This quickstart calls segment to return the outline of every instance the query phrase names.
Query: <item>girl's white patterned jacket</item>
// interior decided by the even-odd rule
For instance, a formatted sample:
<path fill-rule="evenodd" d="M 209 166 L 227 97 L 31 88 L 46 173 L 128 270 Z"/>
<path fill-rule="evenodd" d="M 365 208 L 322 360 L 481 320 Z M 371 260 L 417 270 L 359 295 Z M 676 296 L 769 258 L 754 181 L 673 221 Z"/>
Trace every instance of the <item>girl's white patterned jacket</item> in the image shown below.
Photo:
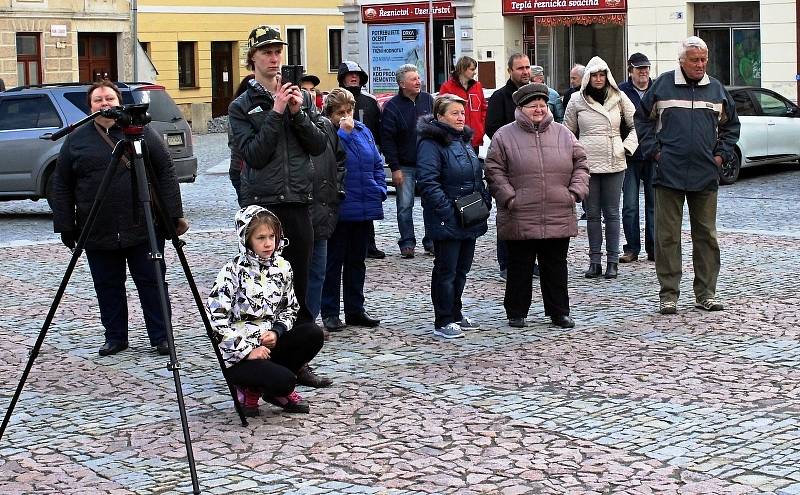
<path fill-rule="evenodd" d="M 249 223 L 255 215 L 266 209 L 255 204 L 238 211 L 235 217 L 236 230 L 239 237 L 239 254 L 222 267 L 207 299 L 206 310 L 226 367 L 232 366 L 247 356 L 252 350 L 260 345 L 260 335 L 269 330 L 275 331 L 279 338 L 293 327 L 299 307 L 293 288 L 293 276 L 290 264 L 280 255 L 281 247 L 277 248 L 269 259 L 260 258 L 246 246 L 246 237 Z"/>

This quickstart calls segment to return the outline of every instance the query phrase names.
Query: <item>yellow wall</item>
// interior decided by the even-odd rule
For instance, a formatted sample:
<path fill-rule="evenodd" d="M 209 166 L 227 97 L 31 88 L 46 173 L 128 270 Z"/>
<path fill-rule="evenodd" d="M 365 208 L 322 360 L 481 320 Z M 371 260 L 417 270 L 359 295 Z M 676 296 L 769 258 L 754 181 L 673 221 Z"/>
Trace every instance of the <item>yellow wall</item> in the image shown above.
<path fill-rule="evenodd" d="M 226 41 L 237 42 L 245 50 L 249 32 L 257 25 L 264 24 L 279 28 L 285 39 L 287 25 L 293 28 L 303 27 L 305 32 L 304 58 L 307 72 L 320 77 L 322 90 L 329 90 L 337 85 L 335 72 L 328 71 L 328 27 L 344 27 L 342 15 L 324 15 L 326 11 L 337 12 L 338 2 L 329 0 L 306 1 L 289 3 L 269 2 L 252 3 L 236 2 L 225 7 L 262 11 L 266 8 L 272 7 L 302 11 L 296 6 L 302 2 L 303 9 L 317 9 L 317 14 L 297 15 L 273 15 L 246 13 L 189 13 L 141 12 L 149 6 L 163 10 L 174 6 L 180 10 L 189 11 L 204 7 L 217 8 L 221 3 L 207 0 L 173 0 L 166 4 L 146 0 L 139 3 L 138 39 L 149 44 L 150 56 L 158 72 L 157 82 L 165 86 L 177 103 L 211 103 L 211 41 Z M 177 45 L 179 41 L 197 41 L 198 89 L 178 90 Z M 234 90 L 243 76 L 247 73 L 247 68 L 234 62 L 232 78 Z M 234 44 L 233 59 L 238 62 L 240 52 Z M 284 49 L 284 63 L 287 53 Z"/>

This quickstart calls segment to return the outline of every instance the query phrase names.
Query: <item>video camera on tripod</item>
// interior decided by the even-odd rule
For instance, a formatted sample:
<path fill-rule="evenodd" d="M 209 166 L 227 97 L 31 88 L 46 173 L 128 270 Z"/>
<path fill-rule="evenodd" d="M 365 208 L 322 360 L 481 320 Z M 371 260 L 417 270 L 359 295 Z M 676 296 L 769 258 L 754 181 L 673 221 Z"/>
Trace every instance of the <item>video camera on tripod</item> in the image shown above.
<path fill-rule="evenodd" d="M 94 119 L 99 116 L 115 120 L 116 124 L 123 129 L 123 133 L 127 136 L 142 136 L 144 127 L 153 120 L 148 112 L 149 103 L 134 104 L 114 107 L 97 111 L 78 121 L 54 133 L 46 133 L 41 135 L 39 139 L 55 141 L 65 136 L 87 122 Z"/>

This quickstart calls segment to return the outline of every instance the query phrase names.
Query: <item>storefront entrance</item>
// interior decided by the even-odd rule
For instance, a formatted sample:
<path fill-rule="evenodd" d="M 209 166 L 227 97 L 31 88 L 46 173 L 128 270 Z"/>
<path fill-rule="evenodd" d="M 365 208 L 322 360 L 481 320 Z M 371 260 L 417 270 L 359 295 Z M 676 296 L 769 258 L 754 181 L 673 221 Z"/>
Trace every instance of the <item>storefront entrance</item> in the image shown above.
<path fill-rule="evenodd" d="M 555 16 L 526 18 L 524 34 L 526 51 L 532 63 L 544 67 L 546 83 L 562 94 L 569 88 L 569 73 L 572 66 L 577 63 L 586 65 L 593 56 L 600 56 L 608 65 L 616 81 L 620 83 L 627 79 L 625 45 L 625 16 L 621 14 L 604 16 Z"/>

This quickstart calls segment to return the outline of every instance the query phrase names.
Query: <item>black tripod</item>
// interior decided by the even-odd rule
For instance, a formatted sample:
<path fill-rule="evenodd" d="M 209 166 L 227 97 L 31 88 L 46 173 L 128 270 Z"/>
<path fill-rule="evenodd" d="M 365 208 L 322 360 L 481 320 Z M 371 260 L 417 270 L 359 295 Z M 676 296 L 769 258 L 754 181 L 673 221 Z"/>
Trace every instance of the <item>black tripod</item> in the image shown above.
<path fill-rule="evenodd" d="M 156 188 L 150 189 L 148 177 L 153 175 L 149 164 L 145 165 L 144 142 L 144 127 L 150 120 L 147 103 L 101 110 L 53 134 L 45 134 L 40 138 L 57 140 L 98 116 L 113 118 L 122 129 L 125 137 L 115 147 L 84 226 L 82 230 L 63 278 L 39 334 L 0 428 L 1 440 L 28 376 L 46 335 L 93 225 L 124 152 L 129 149 L 133 158 L 132 170 L 139 202 L 143 209 L 146 224 L 149 250 L 157 279 L 161 311 L 165 322 L 170 359 L 167 368 L 173 373 L 184 438 L 194 494 L 200 494 L 179 373 L 180 365 L 176 357 L 168 300 L 161 267 L 162 254 L 159 250 L 155 228 L 154 213 L 159 216 L 159 225 L 164 228 L 177 253 L 208 335 L 212 336 L 212 330 L 203 303 L 187 262 L 183 249 L 185 242 L 179 238 L 172 221 L 162 207 Z M 237 412 L 244 427 L 247 423 L 233 385 L 226 380 Z M 212 339 L 213 347 L 221 368 L 224 369 L 224 363 L 216 342 Z"/>

